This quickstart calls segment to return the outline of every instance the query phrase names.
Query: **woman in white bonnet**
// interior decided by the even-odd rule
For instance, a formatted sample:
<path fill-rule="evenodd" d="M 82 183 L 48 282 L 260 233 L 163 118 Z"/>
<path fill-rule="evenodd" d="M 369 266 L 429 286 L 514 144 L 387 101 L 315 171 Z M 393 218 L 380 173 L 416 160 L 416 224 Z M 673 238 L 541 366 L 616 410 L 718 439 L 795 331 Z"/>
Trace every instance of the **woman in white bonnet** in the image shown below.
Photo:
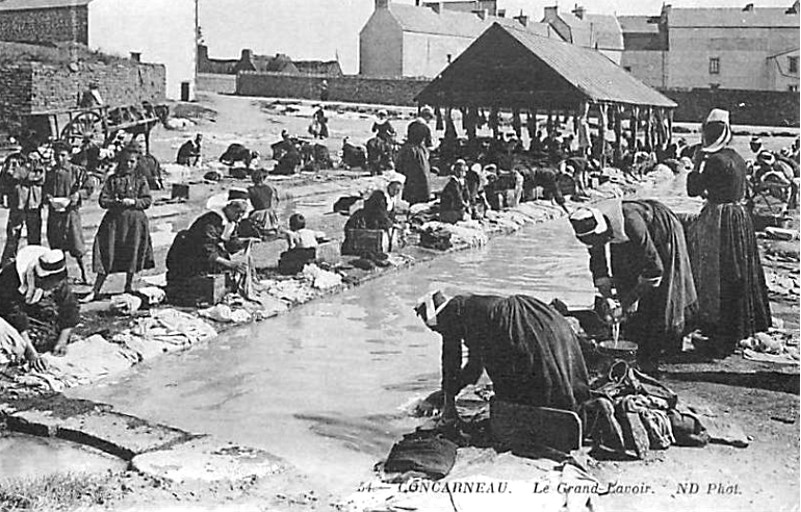
<path fill-rule="evenodd" d="M 4 267 L 0 273 L 0 354 L 0 361 L 24 357 L 37 371 L 45 367 L 31 337 L 32 317 L 44 326 L 45 335 L 55 334 L 55 339 L 39 339 L 40 348 L 49 348 L 55 355 L 64 353 L 74 327 L 80 322 L 78 302 L 69 286 L 65 255 L 61 250 L 32 245 L 19 250 L 15 262 Z"/>
<path fill-rule="evenodd" d="M 742 204 L 746 190 L 746 163 L 739 153 L 729 146 L 732 136 L 728 111 L 713 108 L 702 128 L 702 146 L 697 155 L 696 169 L 687 176 L 687 191 L 689 196 L 700 196 L 707 200 L 697 219 L 688 231 L 688 242 L 699 302 L 700 327 L 712 340 L 712 355 L 724 357 L 732 353 L 738 341 L 768 329 L 772 323 L 768 293 L 751 216 Z"/>

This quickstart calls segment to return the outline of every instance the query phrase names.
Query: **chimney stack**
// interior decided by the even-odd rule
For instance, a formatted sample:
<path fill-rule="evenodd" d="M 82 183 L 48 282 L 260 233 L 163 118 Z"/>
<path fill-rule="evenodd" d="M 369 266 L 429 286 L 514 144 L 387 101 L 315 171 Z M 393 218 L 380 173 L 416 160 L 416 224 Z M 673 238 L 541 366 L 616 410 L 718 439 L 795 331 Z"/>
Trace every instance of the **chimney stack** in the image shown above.
<path fill-rule="evenodd" d="M 389 5 L 389 0 L 375 0 L 375 8 L 376 10 L 383 9 L 388 9 Z"/>
<path fill-rule="evenodd" d="M 481 20 L 486 20 L 486 19 L 488 15 L 488 10 L 486 9 L 480 9 L 476 10 L 471 11 L 478 16 Z"/>
<path fill-rule="evenodd" d="M 497 16 L 501 18 L 505 18 L 506 12 L 506 10 L 504 9 L 498 9 L 497 12 Z"/>
<path fill-rule="evenodd" d="M 141 62 L 141 52 L 130 52 L 130 59 L 135 62 Z"/>
<path fill-rule="evenodd" d="M 743 12 L 753 12 L 754 10 L 754 4 L 752 3 L 747 3 L 743 9 Z"/>
<path fill-rule="evenodd" d="M 526 27 L 528 26 L 529 17 L 528 16 L 521 13 L 521 14 L 513 18 L 513 19 L 517 20 L 520 24 Z"/>
<path fill-rule="evenodd" d="M 554 5 L 555 6 L 549 6 L 544 8 L 544 17 L 546 21 L 552 21 L 558 19 L 558 6 Z"/>
<path fill-rule="evenodd" d="M 574 9 L 572 12 L 576 17 L 583 20 L 586 12 L 586 9 L 578 4 L 575 4 Z"/>

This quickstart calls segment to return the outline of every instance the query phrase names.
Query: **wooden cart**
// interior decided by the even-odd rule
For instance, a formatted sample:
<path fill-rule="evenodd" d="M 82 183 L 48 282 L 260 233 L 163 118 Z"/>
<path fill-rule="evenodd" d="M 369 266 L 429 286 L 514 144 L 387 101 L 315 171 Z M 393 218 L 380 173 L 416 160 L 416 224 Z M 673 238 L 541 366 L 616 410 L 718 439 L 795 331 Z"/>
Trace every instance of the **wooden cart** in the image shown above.
<path fill-rule="evenodd" d="M 21 133 L 23 137 L 35 136 L 38 142 L 60 139 L 66 141 L 78 149 L 85 141 L 90 141 L 102 146 L 114 139 L 120 133 L 128 133 L 134 138 L 144 135 L 146 153 L 150 153 L 150 131 L 160 122 L 167 119 L 169 108 L 165 105 L 155 105 L 145 102 L 140 105 L 130 105 L 114 107 L 100 106 L 59 110 L 40 111 L 25 115 L 21 120 Z"/>

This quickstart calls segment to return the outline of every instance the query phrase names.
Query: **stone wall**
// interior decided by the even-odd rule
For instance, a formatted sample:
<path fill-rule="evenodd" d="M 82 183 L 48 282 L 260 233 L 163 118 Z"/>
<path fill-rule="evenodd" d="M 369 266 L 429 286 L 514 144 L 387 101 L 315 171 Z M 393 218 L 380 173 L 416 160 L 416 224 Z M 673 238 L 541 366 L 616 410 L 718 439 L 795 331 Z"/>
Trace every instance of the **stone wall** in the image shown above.
<path fill-rule="evenodd" d="M 702 122 L 712 108 L 721 108 L 730 111 L 732 124 L 799 127 L 799 94 L 795 92 L 728 89 L 695 89 L 689 90 L 668 89 L 660 91 L 679 105 L 674 114 L 674 120 L 681 122 Z"/>
<path fill-rule="evenodd" d="M 430 81 L 422 79 L 401 78 L 397 79 L 369 78 L 352 75 L 332 77 L 318 75 L 302 76 L 274 73 L 241 72 L 237 76 L 236 94 L 248 96 L 312 99 L 319 100 L 322 81 L 328 80 L 329 101 L 384 104 L 408 106 L 416 105 L 414 98 Z"/>
<path fill-rule="evenodd" d="M 197 91 L 201 91 L 228 94 L 234 94 L 236 91 L 236 76 L 228 74 L 215 74 L 199 73 L 196 82 L 196 87 Z"/>
<path fill-rule="evenodd" d="M 31 110 L 35 112 L 67 109 L 76 107 L 78 95 L 87 89 L 90 83 L 95 82 L 99 83 L 99 91 L 105 103 L 111 106 L 138 104 L 143 101 L 160 102 L 165 100 L 166 76 L 165 66 L 159 64 L 115 65 L 91 64 L 75 64 L 64 67 L 32 63 Z"/>
<path fill-rule="evenodd" d="M 50 42 L 73 41 L 87 45 L 88 39 L 88 10 L 86 5 L 69 7 L 31 10 L 8 11 L 0 12 L 0 40 L 18 42 Z"/>
<path fill-rule="evenodd" d="M 19 123 L 26 114 L 67 110 L 77 107 L 78 94 L 86 90 L 91 82 L 98 82 L 100 93 L 106 104 L 113 106 L 139 103 L 143 101 L 164 102 L 166 83 L 166 71 L 164 65 L 144 64 L 116 65 L 94 64 L 72 64 L 66 67 L 33 62 L 0 66 L 0 133 L 14 133 L 20 127 Z M 49 130 L 44 122 L 40 127 L 45 133 Z"/>
<path fill-rule="evenodd" d="M 208 47 L 205 45 L 197 45 L 197 69 L 198 73 L 211 74 L 236 74 L 236 67 L 240 61 L 240 59 L 210 59 L 208 53 Z"/>
<path fill-rule="evenodd" d="M 30 64 L 19 64 L 0 67 L 0 132 L 4 133 L 13 130 L 13 125 L 19 121 L 19 115 L 29 112 L 29 107 L 24 107 L 30 104 L 30 97 L 32 73 Z"/>

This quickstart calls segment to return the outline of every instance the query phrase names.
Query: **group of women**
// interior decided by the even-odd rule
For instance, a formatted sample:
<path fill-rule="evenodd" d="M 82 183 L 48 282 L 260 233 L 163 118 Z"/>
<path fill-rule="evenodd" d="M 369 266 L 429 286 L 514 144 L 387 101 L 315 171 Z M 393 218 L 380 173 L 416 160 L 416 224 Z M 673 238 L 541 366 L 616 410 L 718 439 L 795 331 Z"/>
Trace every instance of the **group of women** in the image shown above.
<path fill-rule="evenodd" d="M 703 126 L 703 139 L 694 169 L 687 177 L 687 194 L 707 199 L 699 217 L 685 229 L 678 217 L 664 205 L 654 200 L 613 200 L 575 211 L 569 218 L 578 239 L 590 248 L 590 265 L 595 285 L 602 297 L 610 300 L 606 318 L 610 323 L 622 322 L 625 338 L 639 343 L 641 366 L 653 370 L 661 355 L 680 352 L 682 336 L 694 326 L 710 338 L 709 355 L 722 358 L 732 353 L 738 341 L 771 327 L 770 307 L 751 217 L 743 205 L 746 167 L 744 160 L 728 145 L 732 136 L 728 112 L 713 109 Z M 442 335 L 442 389 L 444 393 L 443 420 L 450 421 L 457 417 L 453 398 L 464 386 L 475 383 L 485 368 L 498 399 L 515 403 L 575 410 L 589 395 L 587 368 L 576 336 L 565 319 L 555 309 L 531 297 L 517 296 L 507 297 L 464 295 L 449 298 L 437 291 L 423 298 L 415 310 L 428 327 Z M 462 368 L 462 343 L 468 347 L 467 364 Z"/>

